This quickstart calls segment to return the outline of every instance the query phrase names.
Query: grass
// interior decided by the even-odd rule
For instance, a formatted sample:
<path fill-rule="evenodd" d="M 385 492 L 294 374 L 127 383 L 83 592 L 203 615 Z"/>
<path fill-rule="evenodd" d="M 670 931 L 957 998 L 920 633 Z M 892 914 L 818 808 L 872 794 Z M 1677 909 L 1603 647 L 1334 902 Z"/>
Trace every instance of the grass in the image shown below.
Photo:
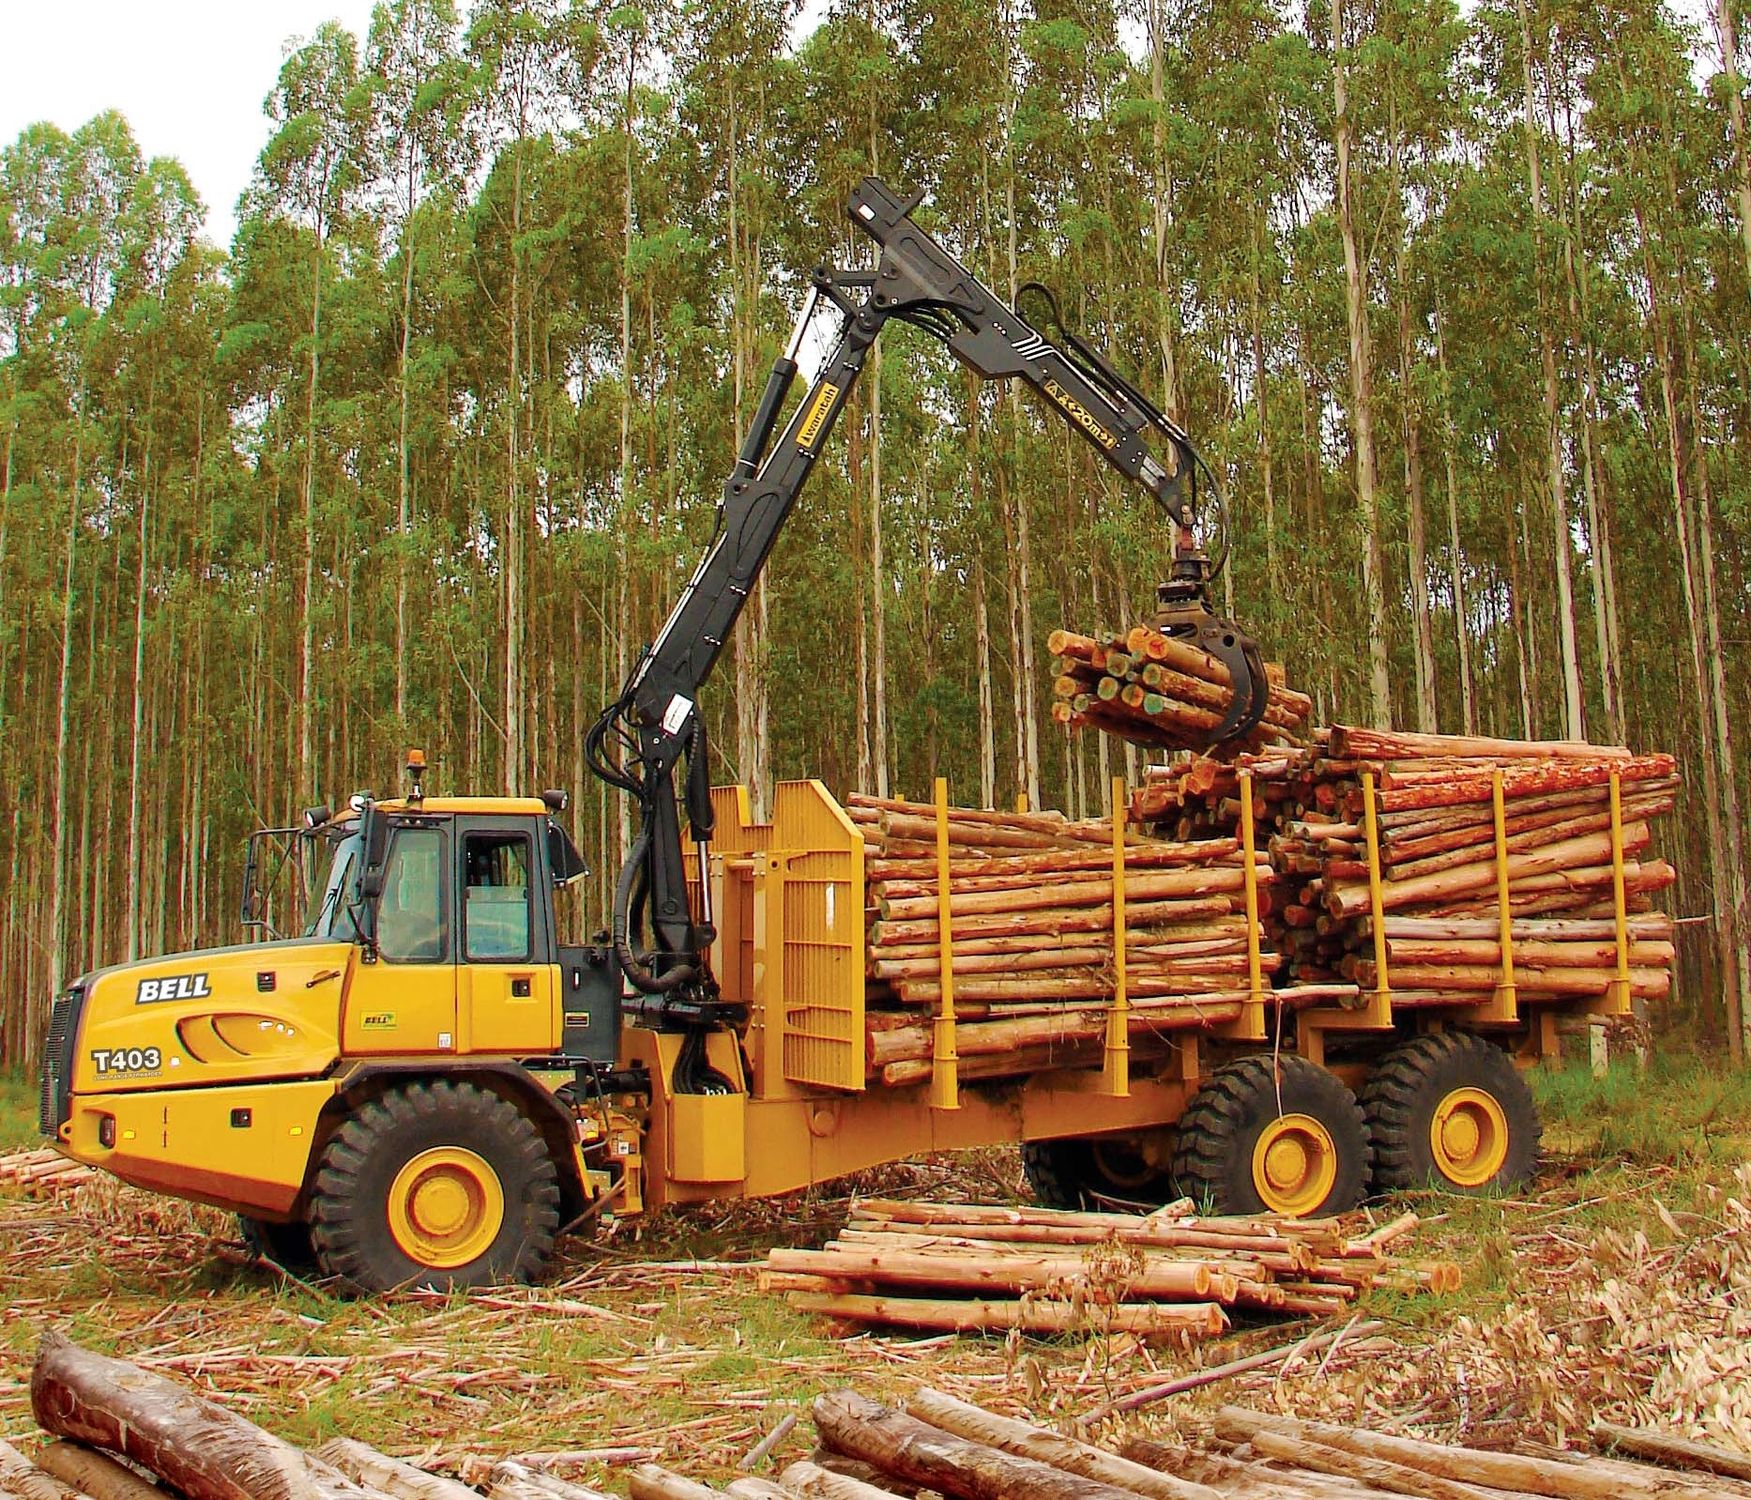
<path fill-rule="evenodd" d="M 16 1074 L 0 1074 L 0 1152 L 41 1144 L 38 1128 L 38 1095 L 36 1082 Z"/>
<path fill-rule="evenodd" d="M 1260 1323 L 1202 1350 L 1140 1350 L 1126 1341 L 847 1337 L 758 1290 L 753 1274 L 719 1268 L 691 1271 L 672 1262 L 754 1257 L 770 1243 L 817 1243 L 842 1220 L 842 1203 L 825 1194 L 705 1209 L 622 1225 L 607 1239 L 569 1241 L 553 1283 L 509 1298 L 348 1302 L 242 1264 L 225 1217 L 100 1181 L 69 1202 L 29 1201 L 0 1188 L 0 1294 L 10 1310 L 0 1334 L 0 1430 L 13 1439 L 29 1434 L 28 1365 L 44 1326 L 190 1379 L 295 1443 L 346 1433 L 468 1476 L 470 1456 L 626 1444 L 659 1447 L 670 1467 L 721 1479 L 786 1410 L 802 1410 L 817 1392 L 851 1382 L 874 1397 L 897 1396 L 924 1380 L 995 1407 L 1063 1418 L 1098 1405 L 1109 1391 L 1286 1342 L 1294 1331 Z M 1661 1235 L 1652 1208 L 1709 1218 L 1751 1149 L 1751 1081 L 1696 1051 L 1674 1050 L 1595 1079 L 1583 1068 L 1540 1073 L 1534 1084 L 1547 1124 L 1545 1165 L 1536 1186 L 1517 1196 L 1463 1199 L 1413 1193 L 1379 1212 L 1413 1209 L 1425 1219 L 1412 1250 L 1461 1262 L 1466 1288 L 1445 1300 L 1376 1292 L 1362 1309 L 1392 1327 L 1387 1355 L 1357 1352 L 1273 1386 L 1271 1374 L 1228 1383 L 1151 1416 L 1170 1425 L 1218 1399 L 1330 1400 L 1343 1411 L 1350 1379 L 1386 1380 L 1367 1360 L 1413 1360 L 1451 1335 L 1462 1315 L 1481 1329 L 1538 1296 L 1559 1295 L 1569 1267 L 1603 1236 Z M 865 1191 L 931 1190 L 984 1199 L 1018 1181 L 1012 1153 L 885 1168 Z M 0 1080 L 0 1147 L 35 1142 L 34 1088 Z M 778 1453 L 784 1460 L 804 1453 L 807 1424 Z"/>

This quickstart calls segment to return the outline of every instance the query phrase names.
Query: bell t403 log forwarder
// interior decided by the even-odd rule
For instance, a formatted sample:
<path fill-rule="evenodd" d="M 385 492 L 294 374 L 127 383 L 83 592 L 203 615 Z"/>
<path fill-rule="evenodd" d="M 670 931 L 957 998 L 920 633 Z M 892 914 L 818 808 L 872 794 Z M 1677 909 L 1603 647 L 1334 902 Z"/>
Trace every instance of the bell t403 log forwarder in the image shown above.
<path fill-rule="evenodd" d="M 781 784 L 770 825 L 751 825 L 737 789 L 710 790 L 698 696 L 877 338 L 894 318 L 930 333 L 983 378 L 1024 380 L 1113 466 L 1165 507 L 1174 543 L 1171 576 L 1159 588 L 1159 626 L 1220 658 L 1235 689 L 1214 741 L 1244 737 L 1262 714 L 1268 684 L 1253 643 L 1208 608 L 1212 565 L 1193 539 L 1199 508 L 1215 494 L 1185 433 L 1048 310 L 1055 343 L 971 275 L 911 216 L 916 205 L 869 178 L 851 196 L 849 216 L 880 248 L 873 271 L 817 270 L 788 354 L 776 363 L 723 496 L 716 534 L 660 632 L 587 737 L 592 769 L 638 803 L 639 828 L 614 892 L 612 929 L 592 943 L 567 944 L 557 895 L 585 866 L 558 819 L 565 799 L 423 796 L 417 759 L 408 796 L 310 811 L 300 835 L 326 862 L 305 936 L 153 959 L 82 976 L 54 1004 L 42 1081 L 42 1127 L 66 1152 L 135 1184 L 230 1208 L 276 1259 L 314 1264 L 362 1289 L 464 1285 L 540 1274 L 562 1226 L 597 1212 L 786 1191 L 914 1153 L 1004 1141 L 1073 1144 L 1051 1160 L 1086 1163 L 1090 1184 L 1123 1185 L 1119 1163 L 1162 1160 L 1160 1143 L 1198 1095 L 1207 1067 L 1260 1043 L 1189 1038 L 1121 1089 L 1103 1088 L 1099 1070 L 1060 1068 L 935 1098 L 924 1088 L 865 1088 L 863 838 L 818 782 Z M 1311 1209 L 1350 1205 L 1362 1180 L 1366 1147 L 1352 1098 L 1327 1074 L 1338 1117 L 1305 1136 L 1343 1158 L 1306 1164 Z M 826 355 L 780 429 L 805 341 L 825 334 Z M 1260 1132 L 1242 1109 L 1208 1108 L 1204 1129 Z"/>

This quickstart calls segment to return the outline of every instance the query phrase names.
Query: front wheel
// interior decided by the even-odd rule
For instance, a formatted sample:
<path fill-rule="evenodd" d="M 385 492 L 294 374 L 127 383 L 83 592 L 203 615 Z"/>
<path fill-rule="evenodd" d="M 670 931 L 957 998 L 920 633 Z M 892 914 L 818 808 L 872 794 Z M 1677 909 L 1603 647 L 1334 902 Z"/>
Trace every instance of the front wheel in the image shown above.
<path fill-rule="evenodd" d="M 322 1268 L 360 1292 L 376 1293 L 404 1287 L 444 1290 L 536 1278 L 546 1266 L 558 1231 L 559 1197 L 556 1167 L 539 1130 L 512 1102 L 470 1083 L 440 1081 L 406 1084 L 360 1106 L 337 1130 L 322 1153 L 311 1199 L 311 1235 Z"/>
<path fill-rule="evenodd" d="M 1180 1191 L 1217 1214 L 1275 1214 L 1296 1218 L 1340 1213 L 1356 1206 L 1364 1195 L 1370 1150 L 1362 1112 L 1354 1096 L 1334 1075 L 1300 1057 L 1247 1056 L 1218 1070 L 1198 1092 L 1180 1122 L 1173 1169 Z"/>
<path fill-rule="evenodd" d="M 1476 1034 L 1451 1031 L 1416 1037 L 1385 1055 L 1375 1067 L 1361 1097 L 1373 1144 L 1373 1187 L 1379 1193 L 1427 1187 L 1468 1195 L 1519 1188 L 1530 1179 L 1536 1167 L 1541 1133 L 1536 1104 L 1525 1080 L 1504 1051 Z"/>

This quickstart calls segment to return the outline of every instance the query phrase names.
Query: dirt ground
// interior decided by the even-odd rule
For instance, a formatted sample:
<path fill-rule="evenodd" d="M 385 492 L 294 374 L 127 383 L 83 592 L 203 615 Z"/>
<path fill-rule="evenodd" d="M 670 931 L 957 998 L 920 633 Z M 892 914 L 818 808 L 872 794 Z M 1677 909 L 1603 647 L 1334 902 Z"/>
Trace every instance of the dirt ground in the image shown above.
<path fill-rule="evenodd" d="M 841 1224 L 849 1192 L 998 1202 L 1026 1199 L 1014 1152 L 994 1152 L 893 1166 L 832 1191 L 622 1224 L 593 1239 L 571 1240 L 549 1284 L 466 1296 L 347 1301 L 250 1264 L 227 1217 L 98 1180 L 55 1202 L 0 1188 L 0 1294 L 7 1308 L 0 1365 L 0 1426 L 10 1441 L 29 1439 L 28 1366 L 43 1328 L 183 1377 L 290 1440 L 308 1445 L 339 1433 L 468 1478 L 483 1458 L 639 1446 L 699 1478 L 723 1477 L 788 1410 L 803 1413 L 815 1393 L 849 1383 L 876 1397 L 899 1397 L 921 1383 L 1065 1430 L 1129 1392 L 1322 1331 L 1316 1323 L 1258 1319 L 1202 1346 L 1140 1345 L 1125 1336 L 929 1338 L 850 1331 L 799 1313 L 758 1287 L 754 1267 L 770 1244 L 818 1245 Z M 1278 1368 L 1227 1379 L 1082 1429 L 1096 1436 L 1195 1430 L 1218 1402 L 1242 1402 L 1492 1446 L 1529 1438 L 1558 1446 L 1593 1420 L 1652 1421 L 1751 1453 L 1751 1080 L 1687 1053 L 1596 1080 L 1574 1070 L 1540 1078 L 1547 1160 L 1536 1185 L 1518 1197 L 1462 1200 L 1415 1194 L 1371 1209 L 1379 1219 L 1413 1208 L 1424 1220 L 1408 1251 L 1460 1262 L 1465 1288 L 1445 1298 L 1376 1292 L 1358 1304 L 1350 1335 Z M 32 1142 L 31 1089 L 0 1085 L 0 1149 Z M 806 1420 L 777 1451 L 781 1462 L 807 1450 Z M 568 1472 L 615 1489 L 612 1474 L 583 1461 Z"/>

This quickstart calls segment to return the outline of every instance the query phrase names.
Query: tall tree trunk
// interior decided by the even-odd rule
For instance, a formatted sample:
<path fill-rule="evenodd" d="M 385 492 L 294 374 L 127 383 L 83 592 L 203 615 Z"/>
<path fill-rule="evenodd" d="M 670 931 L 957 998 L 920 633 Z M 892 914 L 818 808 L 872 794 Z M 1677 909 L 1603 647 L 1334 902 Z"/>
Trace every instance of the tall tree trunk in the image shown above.
<path fill-rule="evenodd" d="M 626 681 L 631 627 L 631 586 L 628 538 L 632 525 L 632 449 L 631 282 L 634 235 L 634 147 L 632 120 L 636 67 L 629 55 L 624 89 L 622 214 L 623 218 L 620 277 L 620 342 L 621 384 L 619 410 L 619 493 L 620 512 L 616 532 L 617 593 L 617 664 L 619 681 Z M 619 853 L 622 858 L 630 843 L 629 798 L 617 798 Z"/>
<path fill-rule="evenodd" d="M 996 806 L 996 753 L 989 611 L 984 561 L 985 498 L 980 448 L 981 426 L 980 382 L 969 374 L 967 378 L 968 419 L 967 434 L 968 492 L 973 525 L 970 529 L 972 554 L 970 569 L 975 632 L 981 805 L 988 808 Z"/>
<path fill-rule="evenodd" d="M 65 988 L 68 926 L 66 864 L 68 761 L 68 742 L 70 730 L 73 642 L 75 611 L 75 565 L 83 475 L 83 436 L 84 390 L 79 391 L 73 405 L 74 434 L 73 457 L 64 544 L 62 622 L 55 761 L 55 794 L 52 817 L 49 980 L 47 997 L 31 991 L 32 1022 L 27 1033 L 26 1064 L 34 1064 L 45 1028 L 47 1001 L 59 996 Z"/>
<path fill-rule="evenodd" d="M 141 800 L 143 703 L 145 650 L 144 631 L 150 546 L 150 526 L 152 483 L 152 452 L 156 375 L 151 380 L 153 396 L 149 398 L 143 446 L 142 479 L 139 492 L 138 547 L 135 608 L 126 876 L 126 897 L 124 909 L 126 961 L 133 962 L 139 957 L 140 804 Z"/>
<path fill-rule="evenodd" d="M 877 796 L 890 796 L 889 728 L 888 723 L 886 622 L 888 592 L 884 547 L 881 448 L 881 352 L 879 344 L 871 349 L 869 385 L 870 428 L 867 459 L 869 472 L 869 514 L 873 603 L 871 614 L 872 746 L 874 776 Z"/>
<path fill-rule="evenodd" d="M 1621 675 L 1622 663 L 1609 497 L 1598 429 L 1600 408 L 1596 341 L 1592 330 L 1588 263 L 1584 244 L 1573 113 L 1565 110 L 1567 160 L 1558 185 L 1569 318 L 1582 350 L 1583 402 L 1580 418 L 1584 497 L 1589 539 L 1588 560 L 1594 595 L 1594 619 L 1602 703 L 1606 717 L 1607 739 L 1620 744 L 1625 737 Z"/>
<path fill-rule="evenodd" d="M 1738 57 L 1737 19 L 1734 13 L 1734 0 L 1712 0 L 1711 11 L 1727 80 L 1726 89 L 1732 146 L 1737 214 L 1747 279 L 1751 281 L 1751 143 L 1747 142 L 1742 83 Z"/>
<path fill-rule="evenodd" d="M 1272 619 L 1284 619 L 1287 615 L 1278 565 L 1274 459 L 1270 430 L 1267 382 L 1268 376 L 1263 339 L 1261 278 L 1260 271 L 1262 221 L 1255 216 L 1251 278 L 1250 331 L 1260 484 L 1263 502 L 1266 551 L 1266 584 Z"/>
<path fill-rule="evenodd" d="M 1533 85 L 1531 24 L 1527 0 L 1517 0 L 1522 46 L 1525 145 L 1532 209 L 1533 252 L 1545 422 L 1545 451 L 1557 590 L 1559 653 L 1564 693 L 1563 736 L 1574 740 L 1585 737 L 1585 723 L 1572 592 L 1570 519 L 1568 513 L 1558 370 L 1545 284 L 1543 245 L 1544 204 Z"/>
<path fill-rule="evenodd" d="M 315 760 L 314 601 L 316 533 L 315 493 L 316 485 L 316 409 L 319 389 L 322 274 L 324 251 L 324 227 L 318 221 L 313 261 L 309 364 L 304 445 L 301 629 L 297 711 L 297 766 L 293 780 L 301 801 L 308 805 L 316 800 L 317 788 Z"/>
<path fill-rule="evenodd" d="M 1706 632 L 1709 684 L 1712 700 L 1711 726 L 1721 779 L 1720 786 L 1728 907 L 1719 913 L 1734 972 L 1733 992 L 1738 998 L 1739 1054 L 1751 1046 L 1751 1018 L 1746 1015 L 1745 997 L 1751 996 L 1751 904 L 1748 895 L 1744 837 L 1729 705 L 1725 643 L 1721 626 L 1712 515 L 1713 501 L 1704 424 L 1697 391 L 1699 379 L 1687 294 L 1680 323 L 1691 428 L 1698 554 L 1701 562 L 1702 603 Z M 1681 279 L 1681 295 L 1688 292 Z"/>
<path fill-rule="evenodd" d="M 1465 558 L 1458 513 L 1457 454 L 1458 433 L 1453 411 L 1449 371 L 1446 360 L 1443 315 L 1438 301 L 1435 316 L 1436 345 L 1444 405 L 1444 448 L 1447 516 L 1450 552 L 1450 573 L 1461 696 L 1464 734 L 1475 735 L 1478 727 L 1470 643 L 1470 623 L 1465 592 Z"/>
<path fill-rule="evenodd" d="M 1414 373 L 1414 346 L 1410 301 L 1408 228 L 1401 223 L 1395 253 L 1396 300 L 1398 305 L 1398 346 L 1407 508 L 1407 547 L 1414 635 L 1414 671 L 1418 731 L 1431 734 L 1437 730 L 1435 650 L 1429 595 L 1421 443 L 1421 414 Z M 1394 201 L 1403 203 L 1399 153 L 1395 145 L 1393 175 Z"/>
<path fill-rule="evenodd" d="M 768 795 L 768 693 L 764 665 L 766 600 L 764 571 L 734 631 L 737 762 L 741 779 L 748 787 L 754 819 L 765 821 Z M 731 310 L 734 423 L 738 452 L 745 432 L 747 387 L 751 361 L 760 273 L 758 263 L 750 264 L 740 212 L 739 102 L 731 70 L 726 104 L 728 252 L 732 303 Z"/>
<path fill-rule="evenodd" d="M 1019 760 L 1017 771 L 1018 792 L 1025 792 L 1030 809 L 1041 806 L 1037 692 L 1032 601 L 1032 563 L 1027 508 L 1027 489 L 1020 481 L 1019 458 L 1022 422 L 1019 384 L 1011 380 L 1009 393 L 1012 472 L 1016 480 L 1012 499 L 1014 548 L 1011 561 L 1016 649 L 1015 662 Z M 1006 180 L 1007 238 L 1009 301 L 1013 308 L 1019 283 L 1014 150 L 1008 152 Z"/>
<path fill-rule="evenodd" d="M 395 659 L 396 663 L 395 711 L 398 732 L 407 732 L 408 658 L 407 608 L 411 546 L 412 499 L 411 492 L 409 359 L 410 355 L 415 253 L 413 222 L 414 204 L 410 174 L 410 191 L 404 206 L 402 304 L 401 332 L 398 362 L 399 390 L 398 471 L 398 562 L 397 566 Z"/>
<path fill-rule="evenodd" d="M 1333 52 L 1334 116 L 1338 177 L 1336 190 L 1345 261 L 1351 395 L 1350 424 L 1355 457 L 1357 498 L 1363 535 L 1362 569 L 1368 637 L 1371 721 L 1378 727 L 1391 727 L 1391 691 L 1386 634 L 1385 569 L 1380 537 L 1377 462 L 1374 429 L 1371 338 L 1369 329 L 1366 277 L 1355 220 L 1351 182 L 1352 124 L 1349 112 L 1343 0 L 1331 0 L 1331 36 Z"/>
<path fill-rule="evenodd" d="M 1162 370 L 1164 410 L 1177 420 L 1184 416 L 1176 342 L 1176 290 L 1169 277 L 1169 236 L 1173 199 L 1173 178 L 1166 147 L 1166 108 L 1164 82 L 1164 20 L 1161 0 L 1149 0 L 1147 20 L 1151 68 L 1151 125 L 1153 154 L 1152 217 L 1154 234 L 1156 333 Z M 1013 211 L 1013 189 L 1010 196 Z"/>
<path fill-rule="evenodd" d="M 1668 466 L 1685 616 L 1690 648 L 1691 684 L 1696 713 L 1695 727 L 1703 777 L 1702 798 L 1708 842 L 1711 892 L 1716 916 L 1715 941 L 1718 980 L 1723 993 L 1732 1060 L 1737 1064 L 1744 1056 L 1745 995 L 1739 983 L 1741 968 L 1736 950 L 1737 908 L 1724 812 L 1723 777 L 1733 776 L 1732 765 L 1721 765 L 1711 697 L 1713 681 L 1707 662 L 1703 591 L 1699 583 L 1693 520 L 1695 505 L 1685 473 L 1681 427 L 1682 421 L 1666 307 L 1659 288 L 1645 221 L 1639 208 L 1635 213 L 1641 236 L 1641 253 L 1649 298 L 1653 352 L 1658 368 L 1668 447 Z"/>
<path fill-rule="evenodd" d="M 502 560 L 504 611 L 501 788 L 507 797 L 518 794 L 523 747 L 522 724 L 522 649 L 523 615 L 521 464 L 520 448 L 523 395 L 521 306 L 522 286 L 521 214 L 523 193 L 524 132 L 520 127 L 513 148 L 512 220 L 506 378 L 504 556 Z M 624 352 L 628 312 L 623 281 L 622 310 Z M 630 385 L 630 372 L 623 364 L 625 384 Z M 626 393 L 623 389 L 623 450 Z"/>

